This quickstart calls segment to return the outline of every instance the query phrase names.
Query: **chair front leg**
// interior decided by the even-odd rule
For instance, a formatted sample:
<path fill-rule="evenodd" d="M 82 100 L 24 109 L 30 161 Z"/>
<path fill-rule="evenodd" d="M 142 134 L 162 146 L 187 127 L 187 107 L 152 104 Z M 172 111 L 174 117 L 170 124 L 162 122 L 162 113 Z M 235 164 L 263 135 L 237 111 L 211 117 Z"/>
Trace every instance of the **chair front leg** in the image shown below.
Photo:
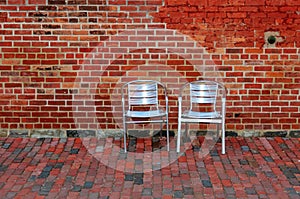
<path fill-rule="evenodd" d="M 226 108 L 226 97 L 223 97 L 222 100 L 222 154 L 225 154 L 226 150 L 225 152 L 225 122 L 226 110 L 225 106 Z"/>
<path fill-rule="evenodd" d="M 181 131 L 181 120 L 182 108 L 181 110 L 182 106 L 182 97 L 179 97 L 178 100 L 178 128 L 177 143 L 177 148 L 176 150 L 178 154 L 180 151 L 180 147 Z"/>
<path fill-rule="evenodd" d="M 127 124 L 125 120 L 125 119 L 122 120 L 124 121 L 123 124 L 124 127 L 123 132 L 124 130 L 123 134 L 124 138 L 123 137 L 124 143 L 124 150 L 126 154 L 127 151 L 127 147 L 126 143 L 128 142 L 126 142 L 127 136 Z"/>
<path fill-rule="evenodd" d="M 225 148 L 225 123 L 223 118 L 222 123 L 222 154 L 225 154 L 226 153 Z"/>
<path fill-rule="evenodd" d="M 181 132 L 181 119 L 179 116 L 178 123 L 178 128 L 177 143 L 177 153 L 181 152 L 180 151 L 180 146 Z"/>
<path fill-rule="evenodd" d="M 166 117 L 166 125 L 167 125 L 166 129 L 167 133 L 166 131 L 167 137 L 167 150 L 170 151 L 170 145 L 169 141 L 170 143 L 169 138 L 170 140 L 169 135 L 169 128 L 168 115 Z"/>

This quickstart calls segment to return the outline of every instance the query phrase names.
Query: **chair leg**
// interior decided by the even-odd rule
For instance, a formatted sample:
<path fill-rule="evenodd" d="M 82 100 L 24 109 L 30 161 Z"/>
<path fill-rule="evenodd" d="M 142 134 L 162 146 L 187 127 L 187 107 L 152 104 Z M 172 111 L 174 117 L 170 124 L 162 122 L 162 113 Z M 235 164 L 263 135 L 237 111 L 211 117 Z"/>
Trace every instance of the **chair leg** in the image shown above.
<path fill-rule="evenodd" d="M 179 117 L 178 124 L 178 128 L 177 143 L 177 153 L 181 152 L 180 151 L 180 146 L 181 132 L 181 121 Z"/>
<path fill-rule="evenodd" d="M 185 126 L 185 136 L 189 135 L 188 134 L 188 123 L 186 121 Z"/>
<path fill-rule="evenodd" d="M 127 146 L 126 145 L 127 141 L 126 143 L 127 133 L 127 126 L 125 125 L 127 125 L 125 121 L 123 125 L 124 127 L 124 134 L 123 132 L 124 136 L 124 140 L 123 138 L 124 142 L 124 150 L 126 154 L 127 151 Z"/>
<path fill-rule="evenodd" d="M 170 145 L 169 141 L 170 143 L 169 138 L 170 140 L 169 135 L 169 128 L 168 115 L 166 119 L 167 121 L 166 122 L 167 128 L 166 126 L 167 133 L 166 131 L 167 141 L 167 150 L 170 151 Z"/>
<path fill-rule="evenodd" d="M 162 138 L 162 129 L 163 131 L 162 121 L 160 124 L 160 138 Z M 164 118 L 160 117 L 161 120 Z"/>
<path fill-rule="evenodd" d="M 222 154 L 225 154 L 226 153 L 225 148 L 225 124 L 223 119 L 222 124 Z"/>

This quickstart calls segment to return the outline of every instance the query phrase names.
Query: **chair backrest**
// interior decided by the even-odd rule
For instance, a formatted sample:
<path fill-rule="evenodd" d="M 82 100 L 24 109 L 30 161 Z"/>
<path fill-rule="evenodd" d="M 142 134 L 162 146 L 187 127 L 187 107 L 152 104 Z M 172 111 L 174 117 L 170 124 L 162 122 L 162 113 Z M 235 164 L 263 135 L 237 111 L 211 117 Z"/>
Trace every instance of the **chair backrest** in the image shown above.
<path fill-rule="evenodd" d="M 158 104 L 158 87 L 156 82 L 148 82 L 142 81 L 144 82 L 138 81 L 136 82 L 132 82 L 128 84 L 128 100 L 129 106 L 134 105 L 154 105 Z"/>
<path fill-rule="evenodd" d="M 122 93 L 123 107 L 127 106 L 128 110 L 139 110 L 143 111 L 145 107 L 151 107 L 152 111 L 154 107 L 157 111 L 159 108 L 159 98 L 161 89 L 163 89 L 166 103 L 167 101 L 166 88 L 164 85 L 157 81 L 153 80 L 134 80 L 123 85 L 122 89 Z M 125 97 L 127 97 L 127 105 L 126 105 L 125 104 Z"/>
<path fill-rule="evenodd" d="M 215 104 L 217 95 L 218 88 L 218 84 L 214 82 L 200 81 L 190 82 L 190 91 L 191 103 L 203 103 Z"/>
<path fill-rule="evenodd" d="M 214 81 L 204 80 L 197 80 L 199 81 L 194 81 L 189 83 L 190 95 L 190 109 L 195 109 L 193 108 L 195 105 L 195 108 L 199 108 L 198 105 L 201 104 L 209 109 L 209 107 L 213 108 L 214 112 L 216 109 L 217 98 L 219 94 L 219 89 L 223 89 L 223 86 L 218 83 Z"/>

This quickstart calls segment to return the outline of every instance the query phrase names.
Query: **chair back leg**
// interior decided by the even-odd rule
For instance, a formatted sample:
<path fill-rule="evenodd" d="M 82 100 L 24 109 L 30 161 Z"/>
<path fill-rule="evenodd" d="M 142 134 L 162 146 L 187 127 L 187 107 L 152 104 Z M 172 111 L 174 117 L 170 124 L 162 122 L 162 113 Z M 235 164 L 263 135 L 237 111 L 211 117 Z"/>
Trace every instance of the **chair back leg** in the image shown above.
<path fill-rule="evenodd" d="M 179 115 L 178 122 L 178 128 L 177 143 L 177 147 L 176 152 L 179 153 L 180 151 L 180 147 L 181 133 L 181 119 Z"/>

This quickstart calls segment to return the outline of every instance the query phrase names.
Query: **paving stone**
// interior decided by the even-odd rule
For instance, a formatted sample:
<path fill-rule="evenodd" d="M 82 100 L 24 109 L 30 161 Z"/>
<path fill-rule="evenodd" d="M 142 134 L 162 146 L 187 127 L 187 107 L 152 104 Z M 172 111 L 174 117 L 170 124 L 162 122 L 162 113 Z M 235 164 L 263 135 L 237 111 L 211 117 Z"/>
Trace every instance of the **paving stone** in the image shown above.
<path fill-rule="evenodd" d="M 140 185 L 143 184 L 143 175 L 144 177 L 143 173 L 135 173 L 134 176 L 134 184 Z"/>
<path fill-rule="evenodd" d="M 71 191 L 76 192 L 80 192 L 82 188 L 80 185 L 74 185 L 71 190 Z"/>
<path fill-rule="evenodd" d="M 47 178 L 50 174 L 50 172 L 48 171 L 42 171 L 40 175 L 39 174 L 38 178 Z"/>
<path fill-rule="evenodd" d="M 52 170 L 53 166 L 49 165 L 47 165 L 43 170 L 43 171 L 48 172 L 50 172 Z"/>
<path fill-rule="evenodd" d="M 245 137 L 256 137 L 260 136 L 261 132 L 257 131 L 253 130 L 255 131 L 251 130 L 242 130 L 244 131 L 240 132 L 240 136 Z"/>
<path fill-rule="evenodd" d="M 89 181 L 87 182 L 85 182 L 83 188 L 86 189 L 91 189 L 92 188 L 94 183 Z"/>
<path fill-rule="evenodd" d="M 248 195 L 257 195 L 257 193 L 255 189 L 256 188 L 251 187 L 247 187 L 246 186 L 245 191 Z"/>
<path fill-rule="evenodd" d="M 14 163 L 20 163 L 25 159 L 22 157 L 18 157 L 14 159 L 13 162 Z"/>
<path fill-rule="evenodd" d="M 38 192 L 40 190 L 41 186 L 42 185 L 35 184 L 34 186 L 33 184 L 32 191 L 34 192 Z"/>
<path fill-rule="evenodd" d="M 32 175 L 32 177 L 31 175 L 29 179 L 28 177 L 28 182 L 34 182 L 36 180 L 37 176 L 36 175 Z"/>
<path fill-rule="evenodd" d="M 100 196 L 99 199 L 109 199 L 111 197 L 109 196 Z"/>
<path fill-rule="evenodd" d="M 48 194 L 52 188 L 52 187 L 54 183 L 55 182 L 45 182 L 45 184 L 41 186 L 40 191 L 41 192 L 44 194 L 48 195 Z"/>
<path fill-rule="evenodd" d="M 63 162 L 59 162 L 55 164 L 54 168 L 57 169 L 61 169 L 64 165 L 64 163 Z"/>
<path fill-rule="evenodd" d="M 298 192 L 292 187 L 288 188 L 285 188 L 285 190 L 292 198 L 298 196 L 300 196 L 300 193 L 296 193 Z"/>
<path fill-rule="evenodd" d="M 96 135 L 96 131 L 94 130 L 67 130 L 66 133 L 67 137 L 95 137 Z"/>
<path fill-rule="evenodd" d="M 202 180 L 202 183 L 204 187 L 208 188 L 212 188 L 212 184 L 210 180 Z"/>
<path fill-rule="evenodd" d="M 171 188 L 164 188 L 163 191 L 163 195 L 172 195 L 173 192 Z"/>
<path fill-rule="evenodd" d="M 288 146 L 286 144 L 282 143 L 278 145 L 280 146 L 280 148 L 284 150 L 284 149 L 288 149 Z"/>
<path fill-rule="evenodd" d="M 104 151 L 104 146 L 97 146 L 95 152 L 99 153 Z"/>
<path fill-rule="evenodd" d="M 226 131 L 225 134 L 226 137 L 237 137 L 238 135 L 239 134 L 233 131 Z"/>
<path fill-rule="evenodd" d="M 45 138 L 38 138 L 35 144 L 35 146 L 41 146 L 45 140 Z"/>
<path fill-rule="evenodd" d="M 240 159 L 239 162 L 240 165 L 249 165 L 249 164 L 248 160 Z"/>
<path fill-rule="evenodd" d="M 0 137 L 7 137 L 9 133 L 8 134 L 8 130 L 2 129 L 0 129 Z"/>
<path fill-rule="evenodd" d="M 71 148 L 70 154 L 78 154 L 79 150 L 80 149 L 74 148 L 72 150 Z"/>
<path fill-rule="evenodd" d="M 210 153 L 211 156 L 219 156 L 218 151 L 216 150 L 211 150 Z"/>
<path fill-rule="evenodd" d="M 264 158 L 266 162 L 274 162 L 273 158 L 269 156 L 265 156 Z"/>
<path fill-rule="evenodd" d="M 4 143 L 6 144 L 2 145 L 2 148 L 7 149 L 9 148 L 11 144 L 9 143 Z"/>
<path fill-rule="evenodd" d="M 142 192 L 142 195 L 145 196 L 151 196 L 152 194 L 152 188 L 144 188 Z"/>
<path fill-rule="evenodd" d="M 289 134 L 290 137 L 296 138 L 300 138 L 300 131 L 291 131 Z"/>
<path fill-rule="evenodd" d="M 258 154 L 260 152 L 258 150 L 254 149 L 250 149 L 251 153 L 254 154 Z"/>
<path fill-rule="evenodd" d="M 14 197 L 18 194 L 15 192 L 8 192 L 7 194 L 7 198 L 16 198 Z"/>
<path fill-rule="evenodd" d="M 133 181 L 134 179 L 134 175 L 132 174 L 125 174 L 124 179 L 125 177 L 125 181 Z"/>
<path fill-rule="evenodd" d="M 249 147 L 247 146 L 241 146 L 242 151 L 248 152 L 249 151 Z"/>
<path fill-rule="evenodd" d="M 183 187 L 184 196 L 185 195 L 194 195 L 194 192 L 192 187 Z"/>
<path fill-rule="evenodd" d="M 249 177 L 256 177 L 257 176 L 255 172 L 253 171 L 247 170 L 246 173 Z"/>
<path fill-rule="evenodd" d="M 184 195 L 182 191 L 175 191 L 174 194 L 174 198 L 184 198 Z"/>
<path fill-rule="evenodd" d="M 32 148 L 31 146 L 28 146 L 24 148 L 23 151 L 24 152 L 29 152 L 33 149 Z"/>
<path fill-rule="evenodd" d="M 80 137 L 78 131 L 76 130 L 68 130 L 66 131 L 67 137 Z"/>
<path fill-rule="evenodd" d="M 8 166 L 6 165 L 0 165 L 0 172 L 5 172 L 7 170 Z"/>
<path fill-rule="evenodd" d="M 109 199 L 109 196 L 101 196 L 100 198 L 99 193 L 89 193 L 89 194 L 88 198 L 91 199 L 101 199 L 101 198 L 105 199 Z"/>
<path fill-rule="evenodd" d="M 267 137 L 286 137 L 287 135 L 287 131 L 266 131 L 268 132 L 264 132 L 264 136 Z"/>
<path fill-rule="evenodd" d="M 233 187 L 229 187 L 225 186 L 224 189 L 225 193 L 229 195 L 235 195 L 235 191 Z"/>
<path fill-rule="evenodd" d="M 66 137 L 66 132 L 64 130 L 60 130 L 44 129 L 39 129 L 37 130 L 35 129 L 30 132 L 30 137 L 35 138 L 59 138 Z"/>
<path fill-rule="evenodd" d="M 9 133 L 9 137 L 11 137 L 18 138 L 16 137 L 24 138 L 29 137 L 29 131 L 27 130 L 10 130 Z"/>
<path fill-rule="evenodd" d="M 14 154 L 18 154 L 22 152 L 22 149 L 21 148 L 17 148 L 11 153 Z"/>
<path fill-rule="evenodd" d="M 153 136 L 158 136 L 158 137 L 162 136 L 163 137 L 167 137 L 167 131 L 165 130 L 161 130 L 163 131 L 155 131 L 153 132 Z M 175 132 L 173 130 L 169 130 L 169 135 L 170 137 L 174 137 L 175 136 Z"/>
<path fill-rule="evenodd" d="M 277 176 L 271 171 L 264 171 L 265 175 L 269 178 L 277 178 Z"/>
<path fill-rule="evenodd" d="M 104 132 L 104 130 L 97 130 L 96 133 L 96 137 L 101 138 L 116 137 L 114 138 L 119 137 L 123 137 L 123 131 L 121 130 L 107 130 L 107 128 Z"/>

